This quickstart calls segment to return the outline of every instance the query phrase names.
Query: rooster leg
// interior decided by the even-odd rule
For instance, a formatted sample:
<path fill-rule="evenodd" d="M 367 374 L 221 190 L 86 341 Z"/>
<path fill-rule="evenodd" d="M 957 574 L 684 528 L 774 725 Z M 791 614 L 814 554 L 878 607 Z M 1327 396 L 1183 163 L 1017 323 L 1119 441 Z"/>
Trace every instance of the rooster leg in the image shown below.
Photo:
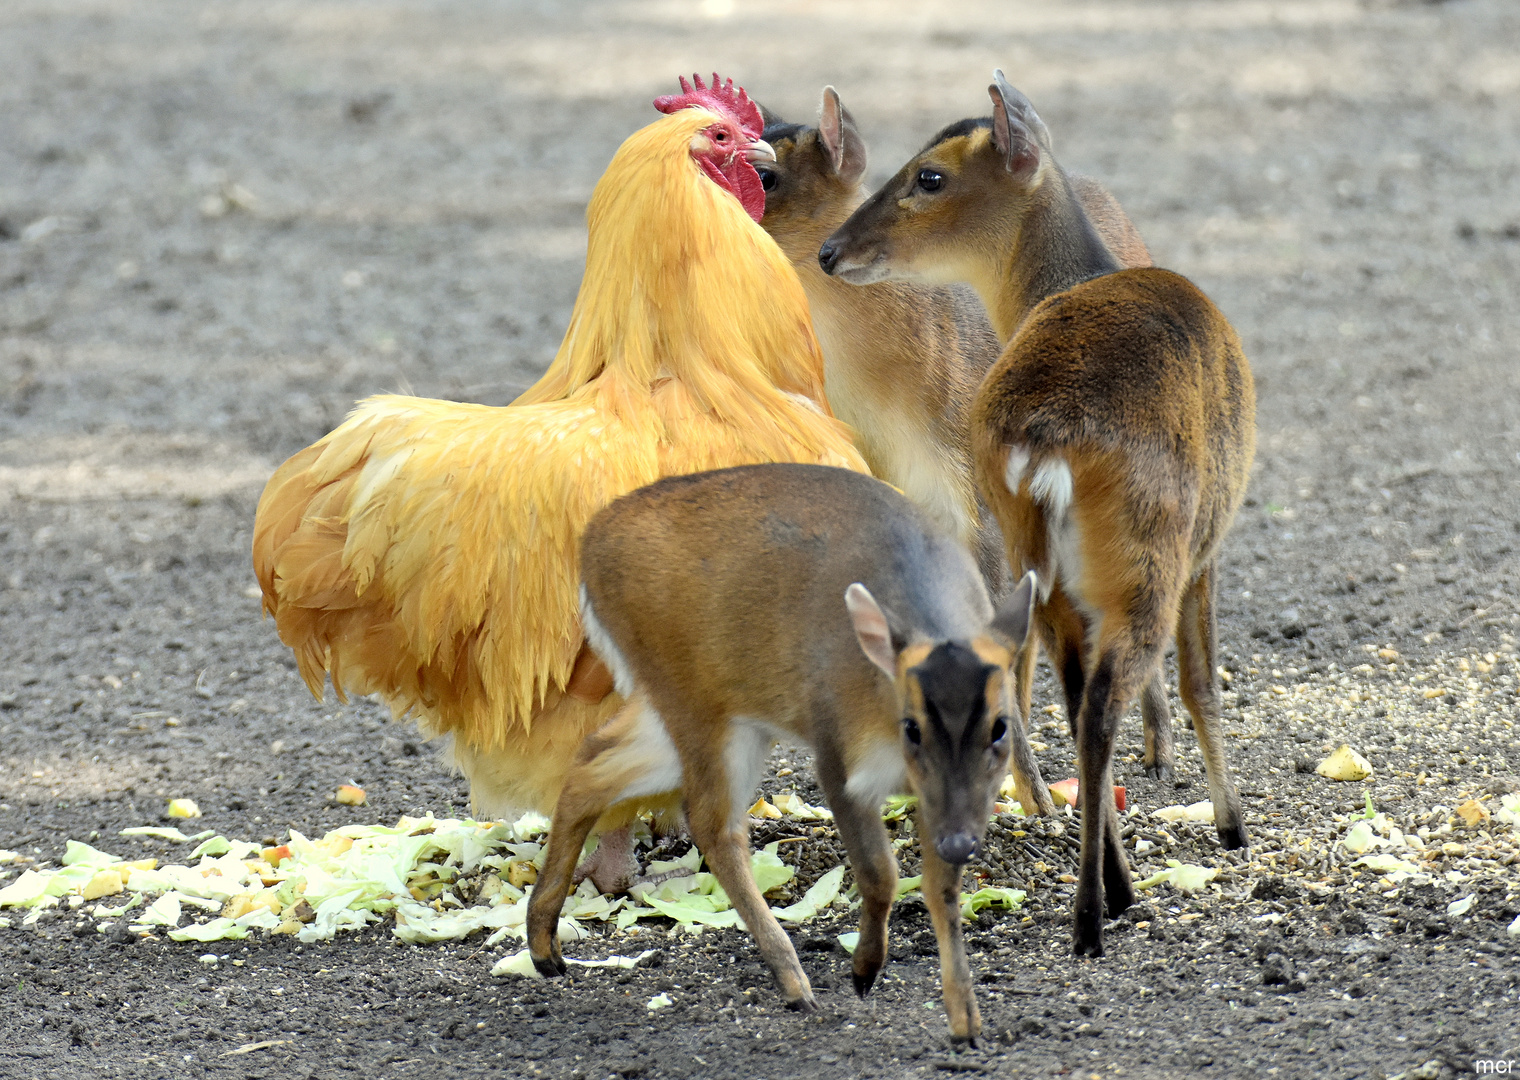
<path fill-rule="evenodd" d="M 576 885 L 589 877 L 598 891 L 605 894 L 623 894 L 636 885 L 656 885 L 672 878 L 689 876 L 694 872 L 683 867 L 657 874 L 641 875 L 639 863 L 635 855 L 635 840 L 630 825 L 602 832 L 597 849 L 577 867 L 573 880 Z"/>
<path fill-rule="evenodd" d="M 573 878 L 575 885 L 588 878 L 602 894 L 623 894 L 638 880 L 640 867 L 634 853 L 635 842 L 631 824 L 602 832 L 596 850 L 578 865 Z"/>

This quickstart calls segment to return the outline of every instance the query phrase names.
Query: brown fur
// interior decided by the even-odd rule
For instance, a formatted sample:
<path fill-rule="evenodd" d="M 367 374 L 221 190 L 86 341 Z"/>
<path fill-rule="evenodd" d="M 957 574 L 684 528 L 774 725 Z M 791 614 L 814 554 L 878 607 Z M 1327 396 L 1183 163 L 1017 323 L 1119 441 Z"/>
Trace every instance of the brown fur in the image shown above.
<path fill-rule="evenodd" d="M 1001 539 L 994 520 L 975 494 L 968 432 L 970 409 L 977 387 L 1003 346 L 978 298 L 966 285 L 924 287 L 899 281 L 854 288 L 822 272 L 818 262 L 818 247 L 865 199 L 866 147 L 850 114 L 831 87 L 824 88 L 819 126 L 791 125 L 768 113 L 765 134 L 778 160 L 758 166 L 767 182 L 765 227 L 792 262 L 803 285 L 824 356 L 826 393 L 836 414 L 857 431 L 857 444 L 874 474 L 902 490 L 973 551 L 994 596 L 1006 581 Z M 1118 202 L 1097 180 L 1074 176 L 1074 188 L 1104 239 L 1124 266 L 1151 266 L 1150 252 Z"/>
<path fill-rule="evenodd" d="M 554 929 L 577 855 L 591 826 L 610 804 L 670 787 L 682 790 L 691 834 L 757 943 L 790 1005 L 814 1008 L 811 990 L 789 941 L 757 890 L 749 871 L 746 811 L 771 744 L 780 737 L 807 744 L 853 868 L 862 899 L 861 938 L 852 962 L 857 991 L 866 994 L 887 959 L 887 916 L 895 893 L 896 863 L 880 815 L 881 799 L 902 783 L 918 794 L 925 899 L 939 940 L 945 1004 L 954 1036 L 974 1038 L 981 1027 L 960 932 L 959 891 L 962 865 L 979 844 L 1010 754 L 1029 756 L 1008 671 L 1026 637 L 1035 582 L 1023 581 L 996 614 L 968 553 L 890 486 L 846 470 L 784 465 L 746 467 L 665 480 L 613 502 L 587 528 L 582 555 L 586 626 L 629 701 L 615 719 L 581 745 L 556 807 L 548 853 L 528 911 L 529 948 L 541 972 L 563 971 Z"/>
<path fill-rule="evenodd" d="M 1073 933 L 1078 954 L 1102 955 L 1102 914 L 1116 915 L 1134 900 L 1110 786 L 1116 724 L 1130 701 L 1142 691 L 1149 705 L 1165 646 L 1176 638 L 1181 692 L 1203 749 L 1220 838 L 1227 848 L 1246 844 L 1239 802 L 1223 755 L 1215 665 L 1214 596 L 1218 547 L 1243 496 L 1254 448 L 1254 394 L 1250 371 L 1232 327 L 1200 291 L 1179 275 L 1160 269 L 1122 269 L 1100 239 L 1050 150 L 1048 133 L 1028 102 L 997 75 L 992 126 L 956 124 L 907 165 L 830 239 L 833 270 L 865 281 L 904 271 L 921 278 L 955 275 L 974 283 L 999 325 L 1017 331 L 982 385 L 971 417 L 978 486 L 1000 522 L 1013 568 L 1033 568 L 1050 590 L 1036 617 L 1043 643 L 1064 685 L 1078 743 L 1083 845 Z M 1165 743 L 1147 737 L 1148 754 L 1171 753 Z"/>
<path fill-rule="evenodd" d="M 967 284 L 924 286 L 895 280 L 854 287 L 822 271 L 818 248 L 868 196 L 861 182 L 866 166 L 866 146 L 832 86 L 824 88 L 818 127 L 789 124 L 768 113 L 765 135 L 778 160 L 759 166 L 768 186 L 763 224 L 796 268 L 808 299 L 825 362 L 825 389 L 835 413 L 857 431 L 857 444 L 875 475 L 904 491 L 975 552 L 989 588 L 996 596 L 1007 579 L 1003 540 L 995 519 L 974 488 L 969 432 L 971 406 L 978 386 L 1013 332 L 996 333 L 981 301 Z M 1071 174 L 1071 191 L 1119 265 L 1134 267 L 1153 265 L 1146 245 L 1116 199 L 1095 179 Z M 1160 673 L 1144 695 L 1142 710 L 1147 746 L 1171 747 L 1170 716 Z M 1026 812 L 1054 813 L 1054 806 L 1037 768 L 1017 780 L 1037 801 Z M 1034 653 L 1021 683 L 1022 715 L 1030 714 Z M 1150 769 L 1162 781 L 1170 778 L 1169 764 Z"/>

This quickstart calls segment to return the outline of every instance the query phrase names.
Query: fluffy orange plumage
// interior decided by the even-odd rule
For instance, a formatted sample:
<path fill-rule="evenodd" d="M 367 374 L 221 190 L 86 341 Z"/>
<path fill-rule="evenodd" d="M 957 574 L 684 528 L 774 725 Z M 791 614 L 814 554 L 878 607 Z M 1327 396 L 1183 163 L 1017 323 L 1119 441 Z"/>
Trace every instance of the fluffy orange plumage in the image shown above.
<path fill-rule="evenodd" d="M 823 394 L 821 359 L 800 285 L 786 258 L 733 197 L 702 174 L 690 151 L 718 114 L 694 107 L 666 116 L 632 135 L 616 154 L 591 198 L 586 272 L 565 339 L 545 375 L 513 404 L 499 408 L 397 396 L 367 398 L 338 429 L 280 466 L 259 502 L 252 551 L 266 606 L 314 694 L 321 696 L 328 675 L 339 693 L 380 693 L 398 714 L 414 713 L 428 735 L 453 734 L 455 759 L 469 776 L 477 813 L 551 809 L 574 748 L 617 709 L 617 694 L 593 705 L 564 693 L 583 643 L 577 599 L 579 537 L 594 513 L 619 495 L 667 475 L 766 461 L 819 462 L 866 471 L 846 429 L 829 415 Z"/>

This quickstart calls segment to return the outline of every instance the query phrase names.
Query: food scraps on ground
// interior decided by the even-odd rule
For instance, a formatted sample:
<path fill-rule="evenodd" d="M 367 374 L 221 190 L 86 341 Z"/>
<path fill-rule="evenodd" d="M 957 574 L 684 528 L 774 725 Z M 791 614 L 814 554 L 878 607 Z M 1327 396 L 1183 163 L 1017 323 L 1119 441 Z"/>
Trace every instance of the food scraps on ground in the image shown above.
<path fill-rule="evenodd" d="M 1212 822 L 1216 819 L 1212 802 L 1207 800 L 1185 806 L 1179 805 L 1164 807 L 1152 812 L 1152 817 L 1169 822 L 1185 821 L 1196 822 Z"/>
<path fill-rule="evenodd" d="M 527 896 L 542 860 L 548 820 L 532 813 L 513 823 L 403 816 L 394 826 L 348 825 L 313 840 L 292 829 L 288 843 L 268 847 L 207 832 L 188 837 L 175 828 L 147 827 L 125 830 L 123 834 L 197 845 L 185 864 L 128 859 L 70 840 L 58 869 L 29 868 L 0 891 L 0 907 L 31 909 L 23 924 L 32 924 L 49 908 L 119 897 L 122 902 L 82 908 L 102 933 L 122 921 L 138 935 L 164 930 L 172 940 L 203 942 L 244 939 L 252 930 L 293 935 L 303 942 L 328 940 L 341 930 L 356 929 L 390 917 L 397 937 L 413 944 L 458 939 L 484 929 L 492 946 L 507 936 L 525 937 Z M 628 896 L 604 897 L 586 880 L 566 900 L 558 930 L 561 941 L 588 937 L 584 922 L 605 921 L 625 930 L 641 919 L 665 916 L 687 931 L 741 925 L 716 877 L 701 870 L 702 856 L 694 847 L 679 859 L 649 863 L 652 876 L 676 872 L 661 882 L 636 886 Z M 798 900 L 772 909 L 779 921 L 801 923 L 852 901 L 843 895 L 844 865 L 824 873 Z M 796 871 L 779 858 L 779 840 L 752 854 L 752 872 L 762 893 L 773 893 L 792 880 Z M 1022 891 L 988 886 L 969 893 L 962 903 L 967 918 L 988 907 L 1016 908 L 1024 899 Z M 793 795 L 775 800 L 792 815 L 806 821 L 827 820 L 828 812 Z M 900 880 L 898 896 L 916 889 L 920 879 Z"/>
<path fill-rule="evenodd" d="M 1190 864 L 1184 864 L 1174 859 L 1168 859 L 1166 869 L 1134 883 L 1135 887 L 1141 889 L 1148 889 L 1163 883 L 1168 883 L 1179 892 L 1192 893 L 1200 891 L 1208 885 L 1219 873 L 1218 868 L 1207 868 Z"/>
<path fill-rule="evenodd" d="M 1055 804 L 1058 809 L 1064 806 L 1078 806 L 1079 782 L 1077 778 L 1070 778 L 1048 786 Z M 1126 790 L 1123 786 L 1115 785 L 1113 789 L 1116 806 L 1122 814 L 1127 808 Z"/>
<path fill-rule="evenodd" d="M 1315 770 L 1316 773 L 1329 779 L 1340 781 L 1358 781 L 1366 779 L 1372 772 L 1372 767 L 1365 757 L 1348 745 L 1344 745 L 1319 763 Z"/>

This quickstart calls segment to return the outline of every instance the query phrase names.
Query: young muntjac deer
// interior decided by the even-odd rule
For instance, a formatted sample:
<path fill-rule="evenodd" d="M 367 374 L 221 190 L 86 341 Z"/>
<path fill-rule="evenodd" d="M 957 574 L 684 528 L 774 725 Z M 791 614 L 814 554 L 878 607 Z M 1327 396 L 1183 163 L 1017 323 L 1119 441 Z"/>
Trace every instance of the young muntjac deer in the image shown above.
<path fill-rule="evenodd" d="M 782 739 L 807 744 L 853 868 L 862 901 L 860 939 L 853 958 L 854 988 L 864 997 L 887 960 L 887 916 L 896 891 L 897 863 L 879 812 L 885 796 L 908 788 L 917 794 L 924 896 L 939 943 L 944 1000 L 953 1036 L 973 1039 L 981 1028 L 959 924 L 961 866 L 977 852 L 1011 753 L 1028 754 L 1009 670 L 1027 635 L 1035 582 L 1029 574 L 995 613 L 970 554 L 892 487 L 858 473 L 809 465 L 760 465 L 665 479 L 617 500 L 591 521 L 582 543 L 583 616 L 592 645 L 612 670 L 628 704 L 582 744 L 556 806 L 545 863 L 528 905 L 528 944 L 535 966 L 547 976 L 565 970 L 555 930 L 577 856 L 596 818 L 620 801 L 680 790 L 693 839 L 754 938 L 790 1006 L 810 1011 L 816 1004 L 793 947 L 763 899 L 750 873 L 746 814 L 772 745 Z"/>
<path fill-rule="evenodd" d="M 1012 339 L 978 391 L 971 425 L 978 486 L 1002 527 L 1011 567 L 1037 571 L 1042 588 L 1035 623 L 1065 690 L 1079 757 L 1082 840 L 1074 935 L 1078 955 L 1102 955 L 1102 912 L 1117 916 L 1135 899 L 1111 792 L 1111 760 L 1118 721 L 1128 703 L 1157 674 L 1167 642 L 1176 639 L 1181 694 L 1203 751 L 1219 836 L 1227 849 L 1247 845 L 1240 805 L 1224 756 L 1215 661 L 1216 564 L 1219 547 L 1243 495 L 1254 448 L 1254 392 L 1249 367 L 1230 324 L 1195 286 L 1162 269 L 1122 269 L 1099 238 L 1051 153 L 1048 134 L 1029 102 L 997 72 L 991 89 L 994 117 L 953 124 L 901 170 L 823 245 L 822 268 L 846 281 L 866 283 L 897 276 L 923 281 L 967 280 L 980 292 L 1001 335 Z"/>
<path fill-rule="evenodd" d="M 977 388 L 1012 332 L 995 333 L 980 298 L 965 284 L 922 285 L 894 280 L 855 287 L 825 273 L 819 264 L 818 247 L 868 196 L 861 182 L 867 167 L 867 149 L 853 119 L 832 86 L 823 88 L 818 127 L 787 123 L 767 111 L 764 138 L 774 149 L 776 161 L 756 164 L 766 193 L 765 227 L 798 270 L 824 356 L 826 392 L 833 412 L 856 430 L 858 445 L 874 474 L 897 487 L 974 552 L 993 596 L 1001 590 L 1006 572 L 1002 539 L 990 511 L 975 494 L 968 420 Z M 1113 196 L 1097 180 L 1071 175 L 1073 191 L 1104 243 L 1123 266 L 1151 266 L 1151 257 L 1137 230 Z M 1142 696 L 1147 773 L 1164 783 L 1172 771 L 1171 726 L 1165 689 L 1159 673 Z M 1054 805 L 1039 773 L 1027 777 L 1014 772 L 1018 795 L 1027 813 L 1054 813 Z M 1029 715 L 1031 684 L 1021 684 L 1021 714 Z"/>

